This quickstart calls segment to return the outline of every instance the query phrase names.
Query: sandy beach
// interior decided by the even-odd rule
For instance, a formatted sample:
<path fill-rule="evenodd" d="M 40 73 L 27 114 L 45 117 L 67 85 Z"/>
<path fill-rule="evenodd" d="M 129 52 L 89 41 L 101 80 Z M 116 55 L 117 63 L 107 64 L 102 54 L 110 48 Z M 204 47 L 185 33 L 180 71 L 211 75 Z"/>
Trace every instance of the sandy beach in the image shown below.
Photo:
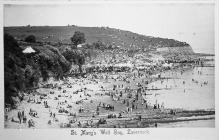
<path fill-rule="evenodd" d="M 87 74 L 86 78 L 75 78 L 69 77 L 63 80 L 56 81 L 51 78 L 47 83 L 42 83 L 41 87 L 34 91 L 27 93 L 23 93 L 24 95 L 23 101 L 19 103 L 16 109 L 13 109 L 5 113 L 5 128 L 58 128 L 81 127 L 159 127 L 162 123 L 161 127 L 165 127 L 165 124 L 181 122 L 193 122 L 199 120 L 214 120 L 214 92 L 208 89 L 214 89 L 214 69 L 211 67 L 196 67 L 189 65 L 185 65 L 185 66 L 171 70 L 167 70 L 162 72 L 156 71 L 152 75 L 138 74 L 132 72 L 106 73 Z M 35 124 L 31 127 L 27 122 L 20 124 L 17 115 L 18 111 L 24 111 L 27 118 L 27 120 L 32 120 Z M 34 116 L 29 112 L 36 112 L 37 116 Z M 208 125 L 213 123 L 204 123 L 208 128 Z"/>

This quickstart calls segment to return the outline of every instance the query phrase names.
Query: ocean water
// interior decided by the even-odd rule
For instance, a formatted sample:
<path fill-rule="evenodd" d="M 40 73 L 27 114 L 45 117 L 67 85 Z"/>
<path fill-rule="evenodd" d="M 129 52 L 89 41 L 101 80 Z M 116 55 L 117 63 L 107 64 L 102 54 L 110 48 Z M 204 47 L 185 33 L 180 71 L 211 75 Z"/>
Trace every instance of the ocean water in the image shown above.
<path fill-rule="evenodd" d="M 178 108 L 190 110 L 205 109 L 215 109 L 215 68 L 213 67 L 194 67 L 196 68 L 191 68 L 187 70 L 181 74 L 181 71 L 178 70 L 165 72 L 160 75 L 163 77 L 170 77 L 174 79 L 164 79 L 162 84 L 161 81 L 157 81 L 149 84 L 147 88 L 157 88 L 162 90 L 155 90 L 147 91 L 147 94 L 152 94 L 150 95 L 146 95 L 146 97 L 145 97 L 152 105 L 156 103 L 156 102 L 161 105 L 163 103 L 165 108 Z M 193 79 L 198 82 L 193 82 L 192 79 Z M 207 82 L 207 85 L 202 83 Z M 167 87 L 168 89 L 165 88 Z"/>

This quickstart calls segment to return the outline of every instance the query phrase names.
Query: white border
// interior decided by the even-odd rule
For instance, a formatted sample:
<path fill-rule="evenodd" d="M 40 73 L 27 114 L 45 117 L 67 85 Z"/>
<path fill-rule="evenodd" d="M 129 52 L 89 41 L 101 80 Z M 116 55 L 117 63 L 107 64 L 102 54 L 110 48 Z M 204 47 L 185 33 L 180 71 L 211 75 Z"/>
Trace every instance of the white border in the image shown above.
<path fill-rule="evenodd" d="M 170 0 L 172 1 L 162 0 L 164 1 L 157 0 L 153 1 L 149 0 L 145 1 L 141 0 L 132 1 L 134 0 L 123 1 L 119 0 L 120 1 L 106 0 L 94 0 L 96 1 L 91 0 L 77 1 L 69 0 L 59 1 L 61 0 L 50 1 L 42 0 L 38 1 L 32 0 L 28 1 L 24 0 L 16 1 L 17 0 L 8 1 L 10 0 L 0 1 L 0 27 L 1 25 L 0 32 L 0 47 L 1 45 L 0 52 L 0 115 L 0 131 L 0 140 L 8 139 L 17 139 L 15 140 L 24 139 L 54 139 L 97 139 L 139 139 L 145 139 L 143 140 L 152 139 L 184 139 L 188 140 L 192 139 L 213 140 L 219 140 L 219 131 L 218 112 L 217 114 L 219 103 L 219 96 L 217 91 L 219 91 L 219 87 L 215 86 L 215 99 L 216 121 L 215 128 L 147 128 L 144 130 L 149 130 L 150 134 L 142 135 L 130 135 L 118 136 L 114 135 L 106 136 L 102 135 L 92 136 L 76 136 L 70 135 L 70 130 L 74 129 L 37 129 L 33 130 L 27 129 L 20 130 L 16 129 L 4 129 L 4 115 L 3 117 L 4 111 L 4 77 L 3 44 L 3 4 L 70 4 L 83 3 L 87 4 L 92 3 L 116 3 L 114 4 L 121 3 L 131 4 L 136 3 L 140 3 L 144 4 L 149 3 L 163 3 L 161 4 L 170 3 L 215 3 L 215 63 L 215 85 L 218 85 L 219 85 L 218 78 L 218 69 L 219 63 L 217 53 L 219 51 L 217 47 L 219 43 L 217 37 L 218 37 L 219 21 L 219 2 L 212 0 L 206 0 L 198 1 L 200 0 L 187 1 L 175 0 L 177 1 Z M 90 130 L 94 130 L 98 131 L 98 129 L 88 129 Z"/>

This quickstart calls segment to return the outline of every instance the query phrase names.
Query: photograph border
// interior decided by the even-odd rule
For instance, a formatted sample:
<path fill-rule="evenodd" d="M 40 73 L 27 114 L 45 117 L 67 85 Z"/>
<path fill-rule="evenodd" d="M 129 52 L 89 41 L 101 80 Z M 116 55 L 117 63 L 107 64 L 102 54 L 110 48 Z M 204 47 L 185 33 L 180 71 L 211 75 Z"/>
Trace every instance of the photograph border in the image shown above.
<path fill-rule="evenodd" d="M 122 135 L 118 134 L 114 134 L 114 131 L 120 131 L 127 132 L 127 128 L 118 128 L 114 129 L 106 128 L 106 130 L 110 130 L 112 132 L 111 135 L 100 135 L 99 130 L 103 128 L 87 128 L 86 127 L 86 131 L 95 132 L 99 134 L 91 136 L 90 135 L 86 136 L 80 136 L 81 131 L 85 130 L 84 128 L 79 128 L 57 129 L 4 129 L 4 115 L 0 115 L 0 139 L 18 139 L 16 140 L 23 139 L 64 139 L 96 139 L 133 139 L 137 138 L 138 139 L 200 139 L 207 140 L 205 139 L 213 140 L 219 139 L 219 131 L 218 127 L 219 127 L 218 117 L 219 117 L 218 113 L 215 113 L 215 128 L 140 128 L 136 129 L 132 128 L 133 131 L 145 130 L 145 134 L 128 134 Z M 218 78 L 218 70 L 219 62 L 216 60 L 219 60 L 218 56 L 216 55 L 219 51 L 218 47 L 219 43 L 218 35 L 219 23 L 219 5 L 218 1 L 206 0 L 202 1 L 196 0 L 191 1 L 187 0 L 181 1 L 182 0 L 170 1 L 166 0 L 160 1 L 156 0 L 156 1 L 149 0 L 145 1 L 140 0 L 134 1 L 135 0 L 121 1 L 115 2 L 115 0 L 99 0 L 95 1 L 87 0 L 82 2 L 73 0 L 61 2 L 59 0 L 53 1 L 39 1 L 33 0 L 29 1 L 25 0 L 19 1 L 12 1 L 6 0 L 0 2 L 0 27 L 1 25 L 0 32 L 1 35 L 0 40 L 1 47 L 0 60 L 1 67 L 0 68 L 0 100 L 0 114 L 4 114 L 4 58 L 3 43 L 4 9 L 4 4 L 61 4 L 90 3 L 119 3 L 117 2 L 126 3 L 140 3 L 144 4 L 151 3 L 214 3 L 215 5 L 215 22 L 214 26 L 215 32 L 215 85 L 218 85 L 219 85 Z M 219 91 L 219 87 L 215 86 L 215 112 L 217 112 L 219 108 L 218 109 L 219 103 L 219 96 L 216 91 Z M 76 131 L 77 135 L 74 135 L 74 131 Z"/>

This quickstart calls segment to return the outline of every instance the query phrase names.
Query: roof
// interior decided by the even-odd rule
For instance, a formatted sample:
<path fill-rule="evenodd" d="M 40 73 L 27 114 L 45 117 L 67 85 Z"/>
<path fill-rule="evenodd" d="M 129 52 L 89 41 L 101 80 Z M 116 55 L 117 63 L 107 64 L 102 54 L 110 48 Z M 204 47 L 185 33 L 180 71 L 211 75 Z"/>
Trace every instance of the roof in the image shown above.
<path fill-rule="evenodd" d="M 25 53 L 35 53 L 36 51 L 30 46 L 29 45 L 28 47 L 21 52 Z"/>

